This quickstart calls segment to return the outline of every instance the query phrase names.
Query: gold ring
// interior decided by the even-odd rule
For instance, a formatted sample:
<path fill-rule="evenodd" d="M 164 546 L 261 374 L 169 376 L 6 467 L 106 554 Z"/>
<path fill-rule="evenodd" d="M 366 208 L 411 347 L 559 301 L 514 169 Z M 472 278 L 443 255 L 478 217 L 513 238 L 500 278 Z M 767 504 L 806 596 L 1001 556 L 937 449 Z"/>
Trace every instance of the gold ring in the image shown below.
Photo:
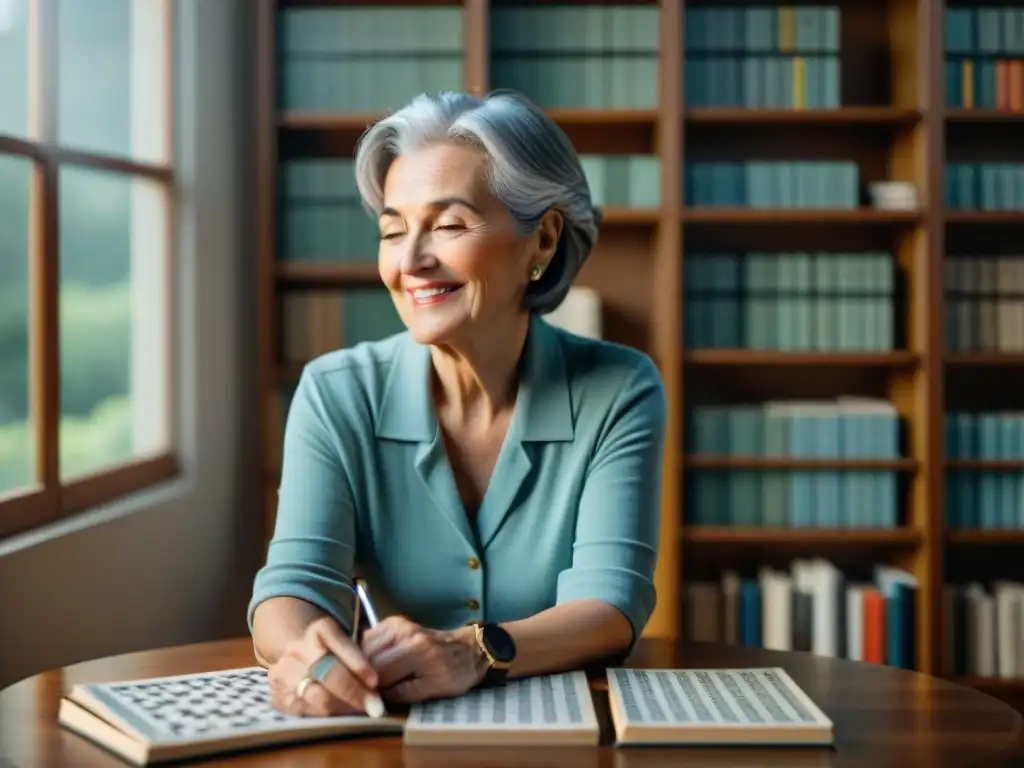
<path fill-rule="evenodd" d="M 301 679 L 296 688 L 295 694 L 297 699 L 303 699 L 306 692 L 310 684 L 314 681 L 311 675 L 308 674 Z"/>

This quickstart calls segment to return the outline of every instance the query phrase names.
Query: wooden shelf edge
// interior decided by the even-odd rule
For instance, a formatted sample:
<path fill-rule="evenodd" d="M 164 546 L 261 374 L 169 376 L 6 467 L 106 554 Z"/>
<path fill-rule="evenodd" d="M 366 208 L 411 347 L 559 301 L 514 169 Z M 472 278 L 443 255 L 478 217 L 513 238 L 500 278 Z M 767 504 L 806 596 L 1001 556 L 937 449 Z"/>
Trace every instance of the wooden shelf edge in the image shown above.
<path fill-rule="evenodd" d="M 324 112 L 284 111 L 279 114 L 278 127 L 287 131 L 332 131 L 347 132 L 363 130 L 386 116 L 389 112 L 381 110 L 364 112 Z M 597 108 L 549 108 L 544 111 L 555 122 L 561 126 L 593 125 L 609 127 L 622 126 L 648 126 L 653 129 L 657 122 L 659 114 L 658 109 Z"/>
<path fill-rule="evenodd" d="M 907 351 L 878 352 L 798 352 L 744 349 L 703 349 L 684 352 L 683 361 L 685 365 L 702 366 L 858 366 L 897 367 L 917 365 L 920 361 L 920 356 Z"/>
<path fill-rule="evenodd" d="M 920 543 L 921 535 L 917 530 L 906 528 L 885 529 L 849 528 L 771 528 L 720 526 L 683 526 L 682 539 L 686 544 L 773 546 L 841 547 L 870 546 L 915 546 Z"/>
<path fill-rule="evenodd" d="M 1015 545 L 1024 544 L 1024 529 L 953 529 L 946 532 L 947 543 L 954 545 Z"/>
<path fill-rule="evenodd" d="M 321 261 L 286 261 L 277 263 L 277 277 L 280 282 L 295 285 L 335 285 L 374 286 L 382 284 L 376 262 L 349 262 L 325 260 Z"/>
<path fill-rule="evenodd" d="M 945 462 L 945 468 L 953 470 L 1004 471 L 1020 471 L 1024 470 L 1024 459 L 950 459 Z"/>
<path fill-rule="evenodd" d="M 925 212 L 918 210 L 909 211 L 883 210 L 865 207 L 853 209 L 752 208 L 738 207 L 696 206 L 684 208 L 681 217 L 684 224 L 824 224 L 883 224 L 914 223 L 921 219 Z"/>
<path fill-rule="evenodd" d="M 945 211 L 944 216 L 946 222 L 952 224 L 1024 224 L 1024 210 L 1003 210 L 953 209 Z"/>
<path fill-rule="evenodd" d="M 944 363 L 949 366 L 1005 366 L 1024 365 L 1024 352 L 1006 351 L 981 351 L 977 352 L 959 352 L 947 353 L 944 358 Z"/>
<path fill-rule="evenodd" d="M 754 124 L 758 125 L 777 124 L 885 125 L 914 124 L 922 118 L 922 113 L 919 109 L 884 106 L 849 106 L 829 109 L 783 109 L 708 107 L 689 108 L 684 111 L 684 119 L 688 122 L 698 124 Z"/>
<path fill-rule="evenodd" d="M 979 108 L 975 109 L 947 108 L 944 115 L 945 119 L 949 122 L 958 123 L 1007 123 L 1024 122 L 1024 111 L 1015 112 L 995 109 Z"/>
<path fill-rule="evenodd" d="M 901 471 L 906 472 L 917 471 L 920 465 L 916 460 L 907 458 L 893 459 L 819 459 L 788 457 L 689 455 L 683 457 L 682 462 L 685 469 L 705 469 L 824 470 L 862 470 Z"/>

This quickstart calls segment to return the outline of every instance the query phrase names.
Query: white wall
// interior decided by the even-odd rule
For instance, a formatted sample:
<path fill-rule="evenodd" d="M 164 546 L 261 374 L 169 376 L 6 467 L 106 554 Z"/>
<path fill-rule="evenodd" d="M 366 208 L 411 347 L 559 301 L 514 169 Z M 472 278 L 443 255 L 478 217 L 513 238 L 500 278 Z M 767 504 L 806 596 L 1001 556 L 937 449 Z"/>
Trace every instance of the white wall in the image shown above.
<path fill-rule="evenodd" d="M 180 126 L 178 157 L 183 196 L 179 303 L 180 317 L 178 384 L 181 400 L 179 426 L 185 474 L 180 481 L 40 531 L 0 543 L 0 688 L 43 670 L 99 656 L 241 634 L 245 633 L 245 605 L 259 550 L 260 510 L 255 498 L 251 425 L 255 393 L 252 296 L 254 283 L 249 232 L 250 146 L 247 140 L 251 0 L 177 0 L 181 65 L 178 80 Z"/>

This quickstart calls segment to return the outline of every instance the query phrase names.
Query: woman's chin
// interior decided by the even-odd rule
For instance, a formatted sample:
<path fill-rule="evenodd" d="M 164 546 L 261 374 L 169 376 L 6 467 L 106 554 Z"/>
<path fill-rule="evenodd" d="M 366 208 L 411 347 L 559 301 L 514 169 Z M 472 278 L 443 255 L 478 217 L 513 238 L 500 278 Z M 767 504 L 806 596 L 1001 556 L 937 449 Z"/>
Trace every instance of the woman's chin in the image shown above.
<path fill-rule="evenodd" d="M 427 345 L 441 345 L 451 343 L 460 324 L 446 323 L 414 323 L 407 324 L 411 336 L 416 343 Z"/>

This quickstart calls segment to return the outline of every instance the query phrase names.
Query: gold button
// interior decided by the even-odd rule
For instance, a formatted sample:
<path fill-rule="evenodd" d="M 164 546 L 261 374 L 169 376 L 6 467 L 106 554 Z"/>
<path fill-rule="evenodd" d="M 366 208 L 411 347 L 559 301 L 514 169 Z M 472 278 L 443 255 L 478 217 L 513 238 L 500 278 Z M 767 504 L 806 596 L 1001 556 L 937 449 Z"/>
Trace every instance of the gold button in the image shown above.
<path fill-rule="evenodd" d="M 478 569 L 480 565 L 479 559 L 472 557 L 468 559 L 467 563 L 470 569 Z"/>
<path fill-rule="evenodd" d="M 473 610 L 477 610 L 480 606 L 478 601 L 474 599 L 468 599 L 468 607 Z"/>

